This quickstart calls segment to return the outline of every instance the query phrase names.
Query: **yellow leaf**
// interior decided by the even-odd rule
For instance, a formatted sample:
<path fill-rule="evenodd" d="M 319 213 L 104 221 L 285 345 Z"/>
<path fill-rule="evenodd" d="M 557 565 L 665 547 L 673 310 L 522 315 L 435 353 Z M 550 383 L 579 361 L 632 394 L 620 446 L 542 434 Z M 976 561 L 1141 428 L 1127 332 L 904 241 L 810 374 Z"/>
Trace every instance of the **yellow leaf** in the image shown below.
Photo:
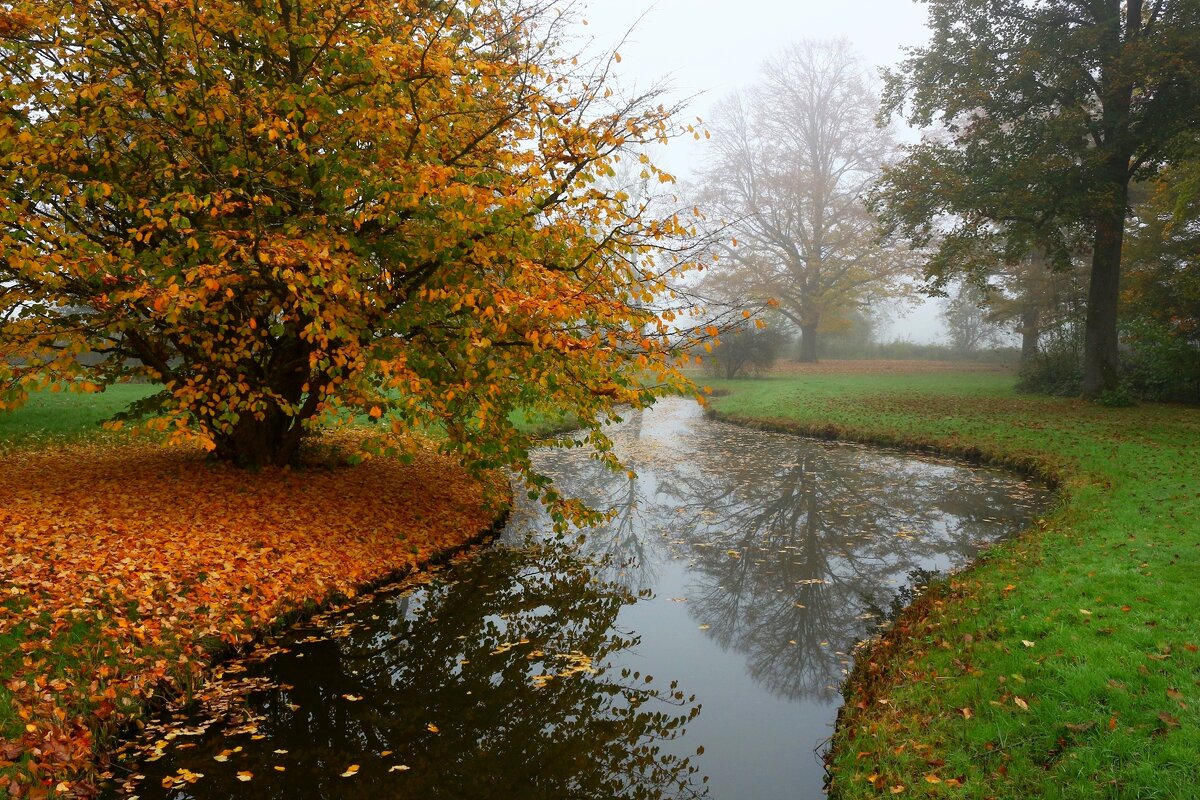
<path fill-rule="evenodd" d="M 239 771 L 236 776 L 239 781 L 245 782 L 250 781 L 253 777 L 252 772 L 248 771 Z"/>
<path fill-rule="evenodd" d="M 355 764 L 350 764 L 344 772 L 340 774 L 340 777 L 346 778 L 355 776 L 359 770 L 359 765 Z"/>

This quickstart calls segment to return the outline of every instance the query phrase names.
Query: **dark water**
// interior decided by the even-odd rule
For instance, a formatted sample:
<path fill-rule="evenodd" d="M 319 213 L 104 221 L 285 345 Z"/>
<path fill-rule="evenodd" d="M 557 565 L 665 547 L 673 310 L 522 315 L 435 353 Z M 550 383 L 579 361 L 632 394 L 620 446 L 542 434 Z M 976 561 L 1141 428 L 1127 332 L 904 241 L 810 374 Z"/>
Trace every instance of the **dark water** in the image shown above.
<path fill-rule="evenodd" d="M 820 797 L 823 776 L 818 749 L 829 736 L 854 647 L 928 574 L 966 564 L 986 543 L 1025 527 L 1050 500 L 1046 491 L 1007 474 L 873 449 L 747 431 L 703 420 L 693 403 L 672 400 L 623 424 L 615 434 L 620 456 L 638 472 L 637 479 L 605 472 L 580 450 L 542 453 L 539 464 L 570 492 L 616 512 L 611 524 L 588 532 L 584 544 L 546 542 L 547 523 L 536 504 L 517 508 L 499 546 L 411 587 L 302 627 L 234 670 L 213 695 L 206 710 L 149 733 L 150 757 L 121 764 L 116 777 L 142 776 L 130 790 L 143 798 L 641 798 L 707 797 L 727 800 Z"/>

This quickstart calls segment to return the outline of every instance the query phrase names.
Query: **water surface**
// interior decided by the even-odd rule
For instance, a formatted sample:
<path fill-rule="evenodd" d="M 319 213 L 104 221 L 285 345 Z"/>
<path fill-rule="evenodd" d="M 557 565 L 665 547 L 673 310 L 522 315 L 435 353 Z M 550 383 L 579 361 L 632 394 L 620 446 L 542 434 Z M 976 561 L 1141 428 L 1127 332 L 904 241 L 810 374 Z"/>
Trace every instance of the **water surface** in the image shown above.
<path fill-rule="evenodd" d="M 205 710 L 152 733 L 152 760 L 121 768 L 141 776 L 133 790 L 142 798 L 720 798 L 726 800 L 820 797 L 823 778 L 819 749 L 830 735 L 854 644 L 872 632 L 929 574 L 965 565 L 988 543 L 1025 527 L 1050 501 L 1045 489 L 1005 473 L 882 450 L 745 430 L 703 419 L 695 404 L 675 399 L 624 422 L 613 431 L 618 453 L 637 475 L 607 473 L 581 449 L 538 453 L 538 464 L 568 492 L 616 513 L 608 525 L 587 531 L 582 543 L 549 542 L 549 523 L 537 503 L 519 504 L 497 546 L 407 589 L 301 627 L 235 670 Z"/>

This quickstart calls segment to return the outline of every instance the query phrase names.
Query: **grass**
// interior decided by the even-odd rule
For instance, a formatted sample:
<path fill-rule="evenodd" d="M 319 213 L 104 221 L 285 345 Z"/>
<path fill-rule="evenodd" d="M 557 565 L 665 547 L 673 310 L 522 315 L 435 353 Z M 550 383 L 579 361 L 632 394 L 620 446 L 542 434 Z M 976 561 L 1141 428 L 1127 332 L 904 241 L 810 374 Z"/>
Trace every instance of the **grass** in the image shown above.
<path fill-rule="evenodd" d="M 26 404 L 14 412 L 0 412 L 0 448 L 7 446 L 34 447 L 76 441 L 103 433 L 100 424 L 125 408 L 131 403 L 148 396 L 159 390 L 160 386 L 147 384 L 122 384 L 112 386 L 102 393 L 92 394 L 42 391 L 33 393 Z"/>
<path fill-rule="evenodd" d="M 993 549 L 977 565 L 934 589 L 908 610 L 891 633 L 859 654 L 830 757 L 834 799 L 888 796 L 988 798 L 1197 798 L 1200 763 L 1200 535 L 1200 409 L 1159 405 L 1109 409 L 1075 400 L 1017 395 L 1005 373 L 924 374 L 799 374 L 778 378 L 713 382 L 715 412 L 734 421 L 816 435 L 956 453 L 1037 473 L 1056 481 L 1062 492 L 1061 508 L 1024 535 Z"/>
<path fill-rule="evenodd" d="M 0 412 L 0 450 L 15 447 L 37 447 L 74 442 L 104 435 L 101 424 L 136 401 L 148 396 L 161 389 L 157 384 L 120 384 L 108 387 L 103 393 L 90 394 L 42 391 L 33 393 L 26 404 L 14 412 Z M 510 420 L 519 428 L 537 437 L 549 437 L 580 427 L 577 418 L 567 412 L 557 413 L 517 410 L 510 415 Z M 365 414 L 355 418 L 360 424 L 367 424 L 372 420 Z M 444 433 L 433 431 L 428 433 L 436 438 Z"/>
<path fill-rule="evenodd" d="M 569 412 L 553 412 L 522 410 L 516 410 L 509 415 L 509 419 L 517 428 L 526 432 L 537 438 L 547 438 L 578 429 L 580 425 L 578 418 Z"/>

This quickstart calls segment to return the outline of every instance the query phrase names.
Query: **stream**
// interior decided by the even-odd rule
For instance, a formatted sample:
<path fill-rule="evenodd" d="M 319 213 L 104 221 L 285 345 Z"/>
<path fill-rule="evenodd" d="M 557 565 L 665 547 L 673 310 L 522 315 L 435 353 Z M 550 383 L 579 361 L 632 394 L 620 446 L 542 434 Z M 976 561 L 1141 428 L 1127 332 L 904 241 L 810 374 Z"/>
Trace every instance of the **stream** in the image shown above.
<path fill-rule="evenodd" d="M 667 400 L 611 429 L 617 453 L 638 475 L 607 472 L 582 449 L 538 451 L 535 462 L 568 494 L 616 512 L 608 524 L 557 540 L 539 503 L 520 499 L 499 542 L 468 559 L 338 613 L 324 615 L 267 642 L 256 655 L 228 666 L 200 709 L 149 729 L 141 755 L 118 765 L 106 796 L 152 798 L 519 798 L 526 800 L 707 797 L 717 800 L 820 798 L 824 776 L 820 750 L 830 736 L 855 645 L 887 621 L 931 575 L 965 566 L 988 544 L 1026 528 L 1054 499 L 1046 487 L 1002 471 L 875 448 L 751 431 L 706 419 L 693 401 Z"/>

